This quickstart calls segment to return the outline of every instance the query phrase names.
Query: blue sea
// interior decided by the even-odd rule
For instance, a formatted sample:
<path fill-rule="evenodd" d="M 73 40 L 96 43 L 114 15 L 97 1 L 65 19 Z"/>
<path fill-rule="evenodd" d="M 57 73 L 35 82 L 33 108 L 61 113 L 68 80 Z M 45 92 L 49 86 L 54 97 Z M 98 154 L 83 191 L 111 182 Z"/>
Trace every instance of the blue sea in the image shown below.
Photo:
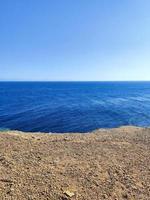
<path fill-rule="evenodd" d="M 72 132 L 86 132 L 101 128 L 109 128 L 118 127 L 126 125 L 133 125 L 145 127 L 150 127 L 150 82 L 0 82 L 0 130 L 17 130 L 35 132 L 53 132 L 57 133 Z"/>

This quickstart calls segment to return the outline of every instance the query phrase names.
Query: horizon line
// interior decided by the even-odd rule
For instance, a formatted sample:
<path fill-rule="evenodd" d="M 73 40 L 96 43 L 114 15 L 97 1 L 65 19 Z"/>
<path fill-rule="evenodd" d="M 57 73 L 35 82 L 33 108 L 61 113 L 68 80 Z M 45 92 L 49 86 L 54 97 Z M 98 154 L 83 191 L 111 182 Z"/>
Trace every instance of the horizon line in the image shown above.
<path fill-rule="evenodd" d="M 0 82 L 150 82 L 150 80 L 0 80 Z"/>

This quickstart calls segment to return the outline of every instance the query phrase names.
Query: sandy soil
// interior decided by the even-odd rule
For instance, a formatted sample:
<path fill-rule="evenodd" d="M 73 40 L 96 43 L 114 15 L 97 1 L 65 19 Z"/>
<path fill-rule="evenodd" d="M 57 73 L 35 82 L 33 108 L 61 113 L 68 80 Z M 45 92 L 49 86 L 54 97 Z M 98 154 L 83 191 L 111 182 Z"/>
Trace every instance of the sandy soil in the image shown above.
<path fill-rule="evenodd" d="M 116 129 L 111 129 L 107 130 L 103 129 L 86 134 L 54 134 L 50 135 L 46 134 L 30 134 L 12 131 L 13 132 L 0 132 L 0 200 L 66 200 L 70 199 L 75 200 L 101 200 L 105 199 L 112 200 L 150 200 L 150 129 L 131 127 L 123 127 Z"/>

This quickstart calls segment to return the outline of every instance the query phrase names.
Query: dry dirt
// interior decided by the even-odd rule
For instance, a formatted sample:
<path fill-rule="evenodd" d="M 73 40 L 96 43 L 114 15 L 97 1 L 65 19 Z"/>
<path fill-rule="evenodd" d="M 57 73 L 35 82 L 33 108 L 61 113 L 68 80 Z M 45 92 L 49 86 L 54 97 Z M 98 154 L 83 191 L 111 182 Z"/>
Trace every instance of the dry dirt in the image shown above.
<path fill-rule="evenodd" d="M 83 134 L 42 134 L 24 133 L 15 131 L 7 132 L 0 132 L 0 200 L 69 200 L 101 200 L 105 199 L 112 200 L 150 200 L 150 129 L 146 128 L 126 127 L 122 127 L 117 129 L 103 129 L 95 131 L 91 133 Z"/>

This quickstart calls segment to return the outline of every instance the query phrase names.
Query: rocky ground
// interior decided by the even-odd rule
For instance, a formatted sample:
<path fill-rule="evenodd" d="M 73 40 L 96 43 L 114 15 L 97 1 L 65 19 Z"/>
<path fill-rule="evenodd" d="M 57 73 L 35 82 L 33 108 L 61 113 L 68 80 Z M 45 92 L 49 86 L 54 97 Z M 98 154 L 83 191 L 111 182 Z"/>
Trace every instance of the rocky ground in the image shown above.
<path fill-rule="evenodd" d="M 85 134 L 39 134 L 24 133 L 12 131 L 13 132 L 0 132 L 0 200 L 66 200 L 70 199 L 75 200 L 101 200 L 105 199 L 112 200 L 150 200 L 150 129 L 131 127 L 122 127 L 117 129 L 99 130 Z"/>

